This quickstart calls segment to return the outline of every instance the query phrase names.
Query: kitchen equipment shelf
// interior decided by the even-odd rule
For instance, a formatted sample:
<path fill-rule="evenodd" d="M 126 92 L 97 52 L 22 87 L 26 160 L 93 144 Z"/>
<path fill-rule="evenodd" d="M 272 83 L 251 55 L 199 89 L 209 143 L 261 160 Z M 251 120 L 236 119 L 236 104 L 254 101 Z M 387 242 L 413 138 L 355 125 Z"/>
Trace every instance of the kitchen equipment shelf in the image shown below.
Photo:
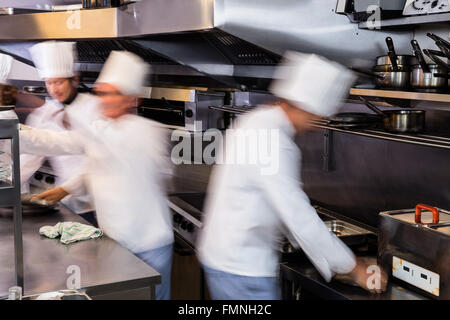
<path fill-rule="evenodd" d="M 374 138 L 405 143 L 437 148 L 446 149 L 450 149 L 450 138 L 431 135 L 421 134 L 396 134 L 383 131 L 379 130 L 359 129 L 346 129 L 338 128 L 328 124 L 327 120 L 316 120 L 312 122 L 314 127 L 320 128 L 328 130 L 357 135 Z"/>
<path fill-rule="evenodd" d="M 376 97 L 385 98 L 399 99 L 410 100 L 419 100 L 424 101 L 439 102 L 450 103 L 450 94 L 431 93 L 403 91 L 389 90 L 369 89 L 365 89 L 353 88 L 349 91 L 351 95 L 364 96 Z"/>
<path fill-rule="evenodd" d="M 382 29 L 384 28 L 399 27 L 419 25 L 426 24 L 441 23 L 450 22 L 450 13 L 442 13 L 436 14 L 403 17 L 399 18 L 382 20 L 379 27 Z M 358 27 L 361 29 L 371 29 L 372 24 L 365 22 L 361 22 Z"/>
<path fill-rule="evenodd" d="M 14 250 L 15 274 L 14 278 L 17 286 L 23 287 L 24 282 L 23 259 L 22 221 L 21 195 L 20 184 L 19 146 L 19 120 L 16 118 L 10 117 L 12 118 L 4 118 L 0 119 L 0 140 L 2 143 L 9 140 L 11 147 L 11 156 L 12 160 L 11 167 L 11 180 L 10 182 L 6 180 L 0 185 L 0 207 L 12 207 L 14 208 L 12 221 L 14 230 Z M 0 239 L 3 241 L 8 241 L 8 239 Z"/>
<path fill-rule="evenodd" d="M 357 129 L 342 129 L 328 124 L 328 121 L 324 120 L 316 120 L 312 122 L 314 127 L 320 128 L 328 130 L 357 135 L 380 139 L 399 142 L 444 149 L 450 149 L 450 137 L 445 137 L 423 134 L 395 134 L 379 130 Z M 219 106 L 221 107 L 211 106 L 208 108 L 235 114 L 243 114 L 255 107 Z"/>

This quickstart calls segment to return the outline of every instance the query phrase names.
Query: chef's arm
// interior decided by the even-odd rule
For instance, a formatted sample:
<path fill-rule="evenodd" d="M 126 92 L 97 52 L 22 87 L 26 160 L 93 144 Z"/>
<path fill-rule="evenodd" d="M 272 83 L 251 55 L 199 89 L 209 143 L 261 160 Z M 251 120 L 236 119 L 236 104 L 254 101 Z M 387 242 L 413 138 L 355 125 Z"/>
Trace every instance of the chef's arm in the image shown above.
<path fill-rule="evenodd" d="M 85 181 L 85 174 L 80 174 L 75 176 L 74 176 L 69 179 L 60 186 L 62 188 L 69 194 L 75 196 L 80 196 L 86 194 Z"/>
<path fill-rule="evenodd" d="M 26 154 L 22 154 L 20 157 L 20 173 L 21 185 L 22 193 L 29 192 L 28 181 L 34 174 L 42 165 L 44 163 L 45 157 L 36 155 Z"/>
<path fill-rule="evenodd" d="M 282 149 L 279 156 L 279 166 L 273 175 L 263 175 L 259 173 L 260 184 L 265 191 L 265 194 L 277 212 L 282 223 L 287 227 L 297 243 L 303 250 L 324 278 L 329 282 L 335 273 L 344 274 L 351 272 L 354 268 L 356 264 L 355 258 L 352 252 L 343 242 L 330 232 L 311 205 L 309 199 L 300 186 L 299 175 L 300 165 L 297 159 L 289 159 L 287 155 L 291 154 L 288 149 L 284 154 Z"/>
<path fill-rule="evenodd" d="M 276 207 L 280 217 L 283 222 L 289 229 L 296 242 L 297 242 L 326 281 L 330 281 L 334 274 L 346 274 L 351 272 L 354 268 L 356 264 L 355 257 L 349 248 L 339 239 L 335 235 L 330 232 L 311 205 L 305 193 L 298 188 L 290 187 L 285 184 L 278 184 L 278 193 L 272 192 L 271 201 Z"/>
<path fill-rule="evenodd" d="M 84 150 L 82 140 L 78 134 L 74 131 L 69 131 L 59 132 L 42 129 L 32 129 L 28 130 L 20 130 L 20 149 L 21 153 L 27 153 L 44 156 L 72 155 L 73 154 L 83 154 Z"/>

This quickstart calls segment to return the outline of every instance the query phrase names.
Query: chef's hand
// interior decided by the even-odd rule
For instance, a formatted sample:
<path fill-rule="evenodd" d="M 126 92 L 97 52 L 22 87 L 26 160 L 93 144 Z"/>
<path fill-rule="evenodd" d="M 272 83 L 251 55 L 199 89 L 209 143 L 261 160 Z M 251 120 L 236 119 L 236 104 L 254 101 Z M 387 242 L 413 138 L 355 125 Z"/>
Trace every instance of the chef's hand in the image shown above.
<path fill-rule="evenodd" d="M 55 204 L 68 195 L 69 193 L 66 191 L 61 187 L 55 187 L 35 196 L 30 200 L 33 201 L 38 199 L 42 199 L 45 200 L 49 203 L 51 204 Z"/>
<path fill-rule="evenodd" d="M 355 268 L 351 271 L 349 275 L 353 280 L 357 284 L 364 289 L 370 292 L 379 294 L 385 291 L 387 286 L 387 274 L 383 271 L 381 267 L 377 265 L 376 260 L 370 261 L 366 261 L 357 257 Z M 369 269 L 370 266 L 377 266 L 379 271 L 380 269 L 380 274 L 375 274 L 373 270 Z"/>

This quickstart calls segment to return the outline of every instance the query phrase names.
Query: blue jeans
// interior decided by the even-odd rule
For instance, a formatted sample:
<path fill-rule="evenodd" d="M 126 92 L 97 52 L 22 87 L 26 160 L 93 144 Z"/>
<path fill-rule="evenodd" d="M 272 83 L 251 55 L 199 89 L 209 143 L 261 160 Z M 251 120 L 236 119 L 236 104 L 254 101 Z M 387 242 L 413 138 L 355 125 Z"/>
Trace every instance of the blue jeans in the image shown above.
<path fill-rule="evenodd" d="M 171 296 L 171 272 L 172 262 L 173 244 L 171 244 L 166 246 L 150 250 L 137 254 L 135 255 L 138 257 L 157 271 L 161 274 L 161 284 L 155 286 L 155 300 L 170 300 Z"/>
<path fill-rule="evenodd" d="M 275 277 L 251 277 L 238 275 L 224 272 L 207 267 L 203 265 L 211 297 L 215 300 L 280 300 L 280 290 L 277 278 Z"/>

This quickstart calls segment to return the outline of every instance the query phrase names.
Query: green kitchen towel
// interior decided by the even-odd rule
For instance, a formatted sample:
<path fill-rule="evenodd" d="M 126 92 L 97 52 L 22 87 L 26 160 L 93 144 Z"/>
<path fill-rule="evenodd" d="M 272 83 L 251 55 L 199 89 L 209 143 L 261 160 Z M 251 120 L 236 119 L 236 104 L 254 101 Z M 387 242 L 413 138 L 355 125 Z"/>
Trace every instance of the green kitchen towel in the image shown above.
<path fill-rule="evenodd" d="M 99 237 L 103 234 L 102 230 L 94 227 L 76 222 L 60 222 L 53 226 L 44 226 L 39 229 L 40 234 L 52 239 L 61 236 L 60 241 L 65 244 L 67 244 L 78 241 L 86 240 Z"/>

